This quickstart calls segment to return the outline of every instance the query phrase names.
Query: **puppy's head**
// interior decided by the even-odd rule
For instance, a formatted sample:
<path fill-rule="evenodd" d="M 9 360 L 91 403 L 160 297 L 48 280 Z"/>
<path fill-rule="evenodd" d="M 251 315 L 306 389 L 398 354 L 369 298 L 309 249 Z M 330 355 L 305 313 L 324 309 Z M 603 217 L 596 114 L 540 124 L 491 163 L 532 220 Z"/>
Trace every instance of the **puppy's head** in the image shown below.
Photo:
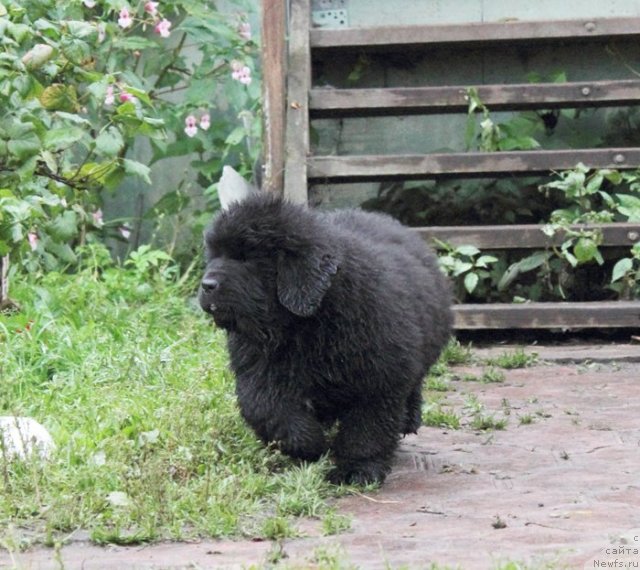
<path fill-rule="evenodd" d="M 226 329 L 250 332 L 286 325 L 293 317 L 310 317 L 318 311 L 339 267 L 339 254 L 327 231 L 314 212 L 265 194 L 259 194 L 232 206 L 218 217 L 205 237 L 206 267 L 200 290 L 200 303 L 203 309 L 211 314 L 218 325 Z"/>

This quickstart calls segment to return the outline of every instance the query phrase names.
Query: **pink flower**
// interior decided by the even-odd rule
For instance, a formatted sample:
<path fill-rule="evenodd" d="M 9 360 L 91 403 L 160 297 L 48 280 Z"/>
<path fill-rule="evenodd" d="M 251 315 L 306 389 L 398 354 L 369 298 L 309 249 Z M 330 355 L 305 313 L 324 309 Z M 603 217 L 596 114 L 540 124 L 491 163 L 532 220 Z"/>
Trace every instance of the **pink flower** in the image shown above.
<path fill-rule="evenodd" d="M 201 129 L 205 131 L 209 129 L 210 127 L 210 118 L 209 114 L 203 114 L 200 119 L 200 123 L 199 125 Z"/>
<path fill-rule="evenodd" d="M 119 96 L 119 98 L 122 103 L 129 102 L 133 102 L 135 101 L 135 97 L 131 94 L 125 91 L 122 91 Z"/>
<path fill-rule="evenodd" d="M 118 24 L 121 28 L 125 29 L 129 27 L 134 23 L 129 12 L 126 7 L 121 9 L 119 13 Z"/>
<path fill-rule="evenodd" d="M 101 43 L 106 39 L 106 28 L 105 24 L 101 22 L 97 25 L 98 37 L 98 42 Z"/>
<path fill-rule="evenodd" d="M 92 216 L 93 220 L 95 226 L 100 227 L 103 225 L 103 213 L 101 209 L 95 210 L 97 211 L 92 212 Z"/>
<path fill-rule="evenodd" d="M 96 1 L 94 0 L 84 0 L 83 2 L 86 7 L 89 8 L 94 8 L 96 4 Z"/>
<path fill-rule="evenodd" d="M 106 94 L 104 102 L 105 105 L 110 106 L 108 105 L 113 105 L 115 101 L 114 90 L 113 85 L 108 85 L 107 87 Z"/>
<path fill-rule="evenodd" d="M 144 6 L 144 11 L 152 16 L 156 16 L 157 12 L 157 8 L 159 4 L 159 2 L 147 1 Z"/>
<path fill-rule="evenodd" d="M 154 31 L 164 38 L 168 38 L 170 35 L 170 29 L 172 24 L 168 19 L 163 19 L 155 25 Z"/>
<path fill-rule="evenodd" d="M 238 29 L 239 36 L 244 39 L 248 41 L 251 40 L 252 35 L 251 30 L 251 26 L 249 22 L 241 22 Z"/>
<path fill-rule="evenodd" d="M 38 245 L 39 239 L 36 233 L 34 232 L 29 232 L 28 235 L 28 239 L 32 252 L 36 249 Z"/>
<path fill-rule="evenodd" d="M 125 224 L 126 225 L 123 225 L 118 228 L 119 232 L 122 236 L 124 239 L 128 240 L 131 234 L 131 230 L 129 226 Z"/>
<path fill-rule="evenodd" d="M 194 137 L 197 133 L 198 128 L 197 127 L 197 121 L 194 115 L 190 115 L 185 118 L 185 127 L 184 131 L 189 138 Z"/>
<path fill-rule="evenodd" d="M 249 67 L 245 65 L 241 62 L 237 60 L 233 60 L 230 65 L 232 70 L 232 78 L 246 85 L 250 84 L 252 80 L 251 75 L 251 71 Z"/>

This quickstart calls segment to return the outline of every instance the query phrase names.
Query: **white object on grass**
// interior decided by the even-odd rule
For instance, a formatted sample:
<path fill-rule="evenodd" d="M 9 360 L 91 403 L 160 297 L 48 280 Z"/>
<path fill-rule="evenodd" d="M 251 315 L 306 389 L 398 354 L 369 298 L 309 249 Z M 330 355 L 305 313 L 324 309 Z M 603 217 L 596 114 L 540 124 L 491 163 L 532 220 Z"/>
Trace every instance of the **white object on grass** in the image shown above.
<path fill-rule="evenodd" d="M 224 166 L 222 174 L 218 186 L 218 196 L 221 204 L 222 210 L 228 209 L 229 205 L 234 202 L 240 202 L 250 195 L 259 191 L 258 189 L 245 180 L 236 170 L 229 166 Z"/>
<path fill-rule="evenodd" d="M 49 432 L 39 423 L 32 418 L 12 416 L 0 416 L 0 458 L 13 459 L 17 458 L 24 459 L 37 455 L 41 459 L 48 459 L 55 449 L 55 444 Z"/>

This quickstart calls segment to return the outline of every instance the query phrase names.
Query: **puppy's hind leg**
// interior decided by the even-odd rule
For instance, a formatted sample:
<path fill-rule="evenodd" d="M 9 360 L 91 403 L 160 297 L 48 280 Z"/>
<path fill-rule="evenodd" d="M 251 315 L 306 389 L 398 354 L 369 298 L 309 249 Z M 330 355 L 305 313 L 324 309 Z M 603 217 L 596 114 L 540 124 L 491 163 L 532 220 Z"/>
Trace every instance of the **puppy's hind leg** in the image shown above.
<path fill-rule="evenodd" d="M 340 419 L 340 427 L 334 443 L 336 466 L 330 477 L 331 482 L 363 485 L 371 483 L 382 483 L 391 469 L 394 453 L 398 443 L 398 435 L 403 422 L 405 409 L 403 403 L 386 401 L 376 402 L 366 407 L 352 409 Z"/>
<path fill-rule="evenodd" d="M 412 433 L 416 433 L 422 424 L 422 408 L 423 404 L 422 391 L 422 380 L 412 391 L 407 398 L 406 407 L 406 413 L 400 434 L 405 435 Z"/>

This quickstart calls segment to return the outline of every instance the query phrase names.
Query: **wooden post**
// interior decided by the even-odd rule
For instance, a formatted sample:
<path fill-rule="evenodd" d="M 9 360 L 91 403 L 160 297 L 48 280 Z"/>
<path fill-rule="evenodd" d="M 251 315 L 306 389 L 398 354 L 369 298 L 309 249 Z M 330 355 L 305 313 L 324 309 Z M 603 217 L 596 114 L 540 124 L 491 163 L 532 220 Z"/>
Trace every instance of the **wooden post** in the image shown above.
<path fill-rule="evenodd" d="M 286 2 L 282 0 L 262 0 L 262 23 L 261 28 L 263 83 L 263 127 L 264 169 L 262 186 L 265 191 L 282 194 L 284 185 L 284 142 L 286 93 L 285 89 L 286 71 Z"/>
<path fill-rule="evenodd" d="M 0 258 L 0 309 L 4 307 L 8 303 L 9 287 L 8 271 L 9 269 L 9 255 Z"/>
<path fill-rule="evenodd" d="M 307 160 L 309 152 L 309 94 L 311 83 L 310 30 L 311 7 L 310 0 L 292 0 L 290 7 L 288 65 L 288 87 L 287 92 L 284 197 L 290 201 L 304 204 L 308 204 L 307 171 Z"/>

